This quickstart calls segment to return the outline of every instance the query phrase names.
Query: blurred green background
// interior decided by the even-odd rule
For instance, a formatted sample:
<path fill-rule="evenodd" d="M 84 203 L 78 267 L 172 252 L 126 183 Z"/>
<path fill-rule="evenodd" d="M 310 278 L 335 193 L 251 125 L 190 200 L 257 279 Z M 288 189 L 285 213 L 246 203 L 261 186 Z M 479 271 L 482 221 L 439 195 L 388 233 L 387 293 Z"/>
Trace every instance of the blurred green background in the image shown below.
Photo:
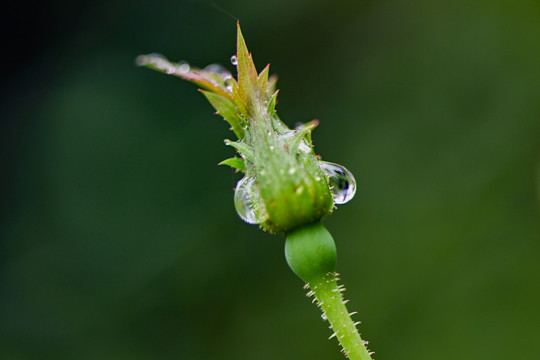
<path fill-rule="evenodd" d="M 235 50 L 235 20 L 202 1 L 119 1 L 20 3 L 2 14 L 4 43 L 1 104 L 3 185 L 0 257 L 0 359 L 344 359 L 325 325 L 283 257 L 284 236 L 272 236 L 242 222 L 234 211 L 232 190 L 240 175 L 215 164 L 234 153 L 222 140 L 234 136 L 192 84 L 133 65 L 136 55 L 155 51 L 198 66 L 219 62 L 234 70 L 228 60 Z M 540 217 L 539 213 L 540 138 L 540 6 L 538 1 L 311 1 L 283 0 L 268 2 L 238 0 L 219 3 L 239 19 L 259 70 L 270 61 L 272 72 L 280 75 L 280 116 L 289 125 L 317 118 L 322 122 L 314 134 L 316 150 L 326 160 L 344 164 L 357 176 L 357 197 L 325 220 L 338 245 L 338 265 L 361 330 L 378 359 L 538 359 L 540 348 Z"/>

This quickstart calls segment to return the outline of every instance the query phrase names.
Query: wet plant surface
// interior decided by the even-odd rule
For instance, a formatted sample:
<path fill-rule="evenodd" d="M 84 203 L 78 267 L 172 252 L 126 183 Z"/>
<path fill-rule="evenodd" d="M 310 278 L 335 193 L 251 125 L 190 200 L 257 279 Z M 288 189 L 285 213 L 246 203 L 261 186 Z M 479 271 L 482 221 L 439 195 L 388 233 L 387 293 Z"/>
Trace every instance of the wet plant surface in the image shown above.
<path fill-rule="evenodd" d="M 158 51 L 174 59 L 189 59 L 191 64 L 221 63 L 231 73 L 236 72 L 229 58 L 235 51 L 235 21 L 204 8 L 169 1 L 60 4 L 54 1 L 22 11 L 6 11 L 7 42 L 0 111 L 3 173 L 1 244 L 0 358 L 13 359 L 210 359 L 343 359 L 327 325 L 283 260 L 282 239 L 247 225 L 235 214 L 234 189 L 243 176 L 224 166 L 213 166 L 236 153 L 219 140 L 232 137 L 227 124 L 209 112 L 208 103 L 190 84 L 135 67 L 132 60 L 139 54 Z M 540 23 L 534 2 L 396 2 L 303 4 L 280 1 L 249 6 L 231 0 L 228 10 L 240 18 L 258 67 L 271 62 L 272 72 L 279 74 L 279 112 L 290 129 L 316 118 L 321 121 L 313 136 L 316 153 L 345 166 L 356 176 L 356 197 L 338 208 L 324 223 L 338 242 L 338 271 L 347 287 L 346 297 L 377 359 L 455 359 L 476 359 L 537 359 L 540 291 L 538 284 L 538 220 L 539 56 Z"/>

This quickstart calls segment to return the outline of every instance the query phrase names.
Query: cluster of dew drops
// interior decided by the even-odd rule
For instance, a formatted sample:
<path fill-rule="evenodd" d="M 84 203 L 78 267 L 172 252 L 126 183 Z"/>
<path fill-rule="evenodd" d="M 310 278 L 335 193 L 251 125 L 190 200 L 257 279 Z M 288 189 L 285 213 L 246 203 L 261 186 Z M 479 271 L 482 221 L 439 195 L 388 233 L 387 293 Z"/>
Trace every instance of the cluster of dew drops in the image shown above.
<path fill-rule="evenodd" d="M 153 54 L 142 55 L 138 56 L 135 60 L 136 65 L 141 66 L 145 66 L 149 65 L 167 74 L 181 76 L 190 72 L 192 69 L 189 63 L 185 61 L 181 61 L 176 63 L 170 61 L 162 55 L 157 53 L 151 53 Z M 232 92 L 233 88 L 232 81 L 233 78 L 231 72 L 219 64 L 211 64 L 202 69 L 203 72 L 215 74 L 221 77 L 223 84 L 228 92 Z M 230 58 L 232 65 L 236 66 L 239 63 L 235 54 Z M 220 86 L 215 80 L 211 80 L 215 85 Z"/>
<path fill-rule="evenodd" d="M 250 176 L 244 176 L 236 185 L 234 196 L 234 202 L 236 210 L 241 219 L 247 223 L 252 224 L 260 224 L 266 220 L 261 211 L 257 211 L 253 205 L 255 201 L 260 204 L 260 197 L 258 188 L 254 177 Z M 354 196 L 356 192 L 356 182 L 354 176 L 348 169 L 341 165 L 329 162 L 319 161 L 319 165 L 326 175 L 327 179 L 333 198 L 335 205 L 340 205 L 349 202 Z"/>

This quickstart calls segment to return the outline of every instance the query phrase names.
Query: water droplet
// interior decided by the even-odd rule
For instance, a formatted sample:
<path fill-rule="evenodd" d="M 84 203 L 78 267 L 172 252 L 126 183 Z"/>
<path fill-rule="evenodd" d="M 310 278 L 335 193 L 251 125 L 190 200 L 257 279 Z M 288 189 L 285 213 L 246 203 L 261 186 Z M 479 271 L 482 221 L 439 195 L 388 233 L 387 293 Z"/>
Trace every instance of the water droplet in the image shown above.
<path fill-rule="evenodd" d="M 146 55 L 139 55 L 141 56 L 137 56 L 135 60 L 136 65 L 140 66 L 144 66 L 144 65 L 148 64 L 149 60 L 149 57 Z"/>
<path fill-rule="evenodd" d="M 273 146 L 275 145 L 270 145 L 269 148 L 272 152 L 273 151 L 275 147 Z"/>
<path fill-rule="evenodd" d="M 232 65 L 236 66 L 238 63 L 238 59 L 237 59 L 236 55 L 232 55 L 234 56 L 231 56 L 230 60 L 231 60 Z"/>
<path fill-rule="evenodd" d="M 322 313 L 321 316 L 322 319 L 326 321 L 327 319 L 327 317 L 325 313 Z"/>
<path fill-rule="evenodd" d="M 328 162 L 320 161 L 320 165 L 327 175 L 329 184 L 332 192 L 335 204 L 344 204 L 351 200 L 354 196 L 356 191 L 356 182 L 354 177 L 350 171 L 343 166 L 338 164 Z"/>
<path fill-rule="evenodd" d="M 241 219 L 247 223 L 252 224 L 259 224 L 265 221 L 265 219 L 259 211 L 255 212 L 252 201 L 256 201 L 259 197 L 255 182 L 255 178 L 248 176 L 246 176 L 237 183 L 234 196 L 234 202 L 236 210 Z"/>
<path fill-rule="evenodd" d="M 292 175 L 296 172 L 296 168 L 292 167 L 288 170 L 288 172 L 291 176 Z"/>
<path fill-rule="evenodd" d="M 182 61 L 182 62 L 177 63 L 177 72 L 180 74 L 184 74 L 189 72 L 190 70 L 190 65 L 186 62 Z"/>
<path fill-rule="evenodd" d="M 223 76 L 223 80 L 225 85 L 225 88 L 228 92 L 232 92 L 233 90 L 233 78 L 231 74 L 229 73 L 228 73 Z"/>
<path fill-rule="evenodd" d="M 291 138 L 294 134 L 294 132 L 290 130 L 289 130 L 285 132 L 284 133 L 279 135 L 279 138 L 285 140 L 287 140 Z"/>
<path fill-rule="evenodd" d="M 299 151 L 306 153 L 310 153 L 311 152 L 311 148 L 308 144 L 307 146 L 306 140 L 302 139 L 299 146 Z"/>

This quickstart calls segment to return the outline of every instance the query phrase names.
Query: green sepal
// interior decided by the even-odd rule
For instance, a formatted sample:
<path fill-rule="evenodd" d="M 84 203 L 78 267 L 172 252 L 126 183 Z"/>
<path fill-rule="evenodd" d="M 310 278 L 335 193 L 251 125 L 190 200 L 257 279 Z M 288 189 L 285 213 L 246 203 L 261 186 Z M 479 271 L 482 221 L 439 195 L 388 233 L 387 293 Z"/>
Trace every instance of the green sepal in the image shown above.
<path fill-rule="evenodd" d="M 233 87 L 233 97 L 238 98 L 246 107 L 247 112 L 244 114 L 247 116 L 253 111 L 253 107 L 255 107 L 258 100 L 258 96 L 259 90 L 257 86 L 258 84 L 258 75 L 251 55 L 248 50 L 240 28 L 239 22 L 237 25 L 238 32 L 237 33 L 237 55 L 238 87 Z"/>
<path fill-rule="evenodd" d="M 185 74 L 179 75 L 178 76 L 195 84 L 206 90 L 207 90 L 213 93 L 219 94 L 223 96 L 230 96 L 226 90 L 210 79 L 205 77 L 198 73 L 194 72 L 190 72 Z"/>
<path fill-rule="evenodd" d="M 239 116 L 236 108 L 231 100 L 226 97 L 208 91 L 200 90 L 203 94 L 211 104 L 217 111 L 217 114 L 221 115 L 231 126 L 232 130 L 239 139 L 243 139 L 245 134 L 244 133 L 244 127 L 247 126 L 244 119 Z"/>
<path fill-rule="evenodd" d="M 246 168 L 245 163 L 243 159 L 237 157 L 233 157 L 225 160 L 219 163 L 218 165 L 227 165 L 233 168 L 238 171 L 242 172 L 246 172 Z"/>
<path fill-rule="evenodd" d="M 270 96 L 276 91 L 276 89 L 278 77 L 276 74 L 272 74 L 269 78 L 268 80 L 267 89 L 267 95 Z"/>
<path fill-rule="evenodd" d="M 239 153 L 246 159 L 251 162 L 254 162 L 255 157 L 252 148 L 248 145 L 242 142 L 237 141 L 233 141 L 226 139 L 225 142 L 226 145 L 234 147 L 237 151 Z"/>
<path fill-rule="evenodd" d="M 311 131 L 320 123 L 316 120 L 311 121 L 311 122 L 304 124 L 300 127 L 299 127 L 297 131 L 292 138 L 289 148 L 290 154 L 297 154 L 300 144 L 305 138 L 310 147 L 312 143 L 311 140 Z"/>
<path fill-rule="evenodd" d="M 259 89 L 263 90 L 266 95 L 267 93 L 268 83 L 269 73 L 269 69 L 270 65 L 268 64 L 260 73 L 258 76 L 257 83 Z"/>
<path fill-rule="evenodd" d="M 276 103 L 277 101 L 277 96 L 279 92 L 279 90 L 276 90 L 271 96 L 268 102 L 267 111 L 267 112 L 270 116 L 274 116 Z"/>
<path fill-rule="evenodd" d="M 240 91 L 238 83 L 235 81 L 232 85 L 232 100 L 238 109 L 241 115 L 242 114 L 244 115 L 242 116 L 247 116 L 248 111 L 247 109 L 247 105 L 244 101 L 244 99 L 241 95 L 243 91 Z"/>

